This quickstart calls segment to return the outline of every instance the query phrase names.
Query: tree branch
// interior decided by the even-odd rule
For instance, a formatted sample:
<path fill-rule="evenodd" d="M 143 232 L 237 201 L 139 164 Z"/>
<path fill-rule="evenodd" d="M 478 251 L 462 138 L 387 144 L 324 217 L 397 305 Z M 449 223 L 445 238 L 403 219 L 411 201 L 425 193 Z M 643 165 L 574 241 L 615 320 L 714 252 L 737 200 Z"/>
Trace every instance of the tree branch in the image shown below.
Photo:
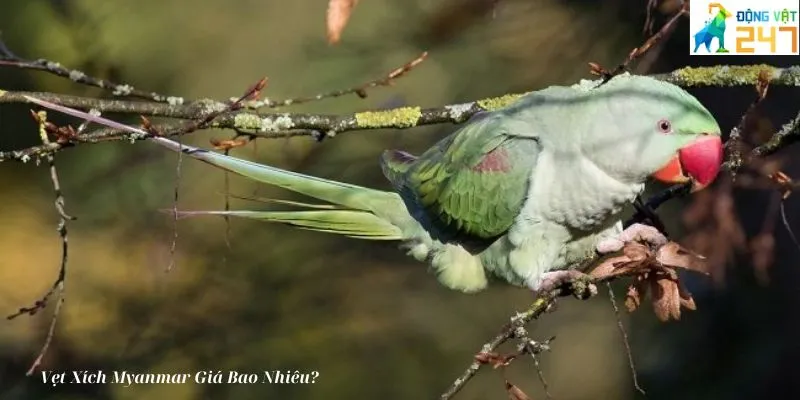
<path fill-rule="evenodd" d="M 388 128 L 395 129 L 406 129 L 420 126 L 447 123 L 463 123 L 478 112 L 489 111 L 504 107 L 526 93 L 510 94 L 463 103 L 430 108 L 406 107 L 375 111 L 366 111 L 340 115 L 321 114 L 260 112 L 247 109 L 225 112 L 232 102 L 203 99 L 181 104 L 173 104 L 115 99 L 104 99 L 40 92 L 0 91 L 0 103 L 31 103 L 27 97 L 34 97 L 64 106 L 85 110 L 95 110 L 105 113 L 118 113 L 191 120 L 200 120 L 219 113 L 209 127 L 232 129 L 239 133 L 262 138 L 279 138 L 297 136 L 331 136 L 343 132 Z M 762 71 L 769 71 L 769 85 L 800 87 L 800 66 L 781 68 L 765 65 L 749 65 L 745 66 L 721 66 L 679 69 L 670 73 L 649 75 L 657 79 L 686 87 L 707 86 L 743 86 L 756 84 Z M 33 157 L 40 157 L 79 143 L 93 143 L 112 140 L 142 140 L 147 137 L 132 136 L 123 130 L 102 128 L 73 137 L 70 140 L 13 151 L 0 152 L 0 161 L 9 160 L 26 161 Z M 773 153 L 782 147 L 797 140 L 800 121 L 796 118 L 781 130 L 782 134 L 770 140 L 761 151 L 767 151 L 764 155 Z M 166 136 L 186 134 L 181 123 L 167 123 L 157 127 Z"/>
<path fill-rule="evenodd" d="M 184 99 L 180 97 L 169 96 L 156 93 L 139 90 L 127 84 L 116 83 L 103 79 L 90 76 L 78 70 L 63 67 L 60 63 L 46 59 L 28 60 L 19 57 L 9 50 L 4 43 L 0 40 L 0 66 L 12 67 L 20 69 L 43 71 L 51 74 L 69 79 L 77 83 L 109 90 L 116 96 L 123 96 L 139 98 L 159 103 L 180 104 L 184 102 Z"/>
<path fill-rule="evenodd" d="M 46 308 L 50 299 L 55 295 L 57 303 L 53 313 L 47 334 L 38 355 L 26 373 L 26 376 L 31 376 L 42 362 L 54 338 L 56 325 L 65 299 L 65 288 L 69 248 L 67 223 L 76 219 L 65 212 L 65 201 L 59 180 L 54 157 L 51 153 L 46 156 L 49 166 L 55 197 L 54 206 L 60 218 L 57 228 L 62 244 L 62 253 L 58 276 L 48 291 L 30 307 L 23 307 L 6 319 L 11 320 L 25 314 L 32 316 Z M 42 111 L 33 115 L 39 126 L 40 139 L 46 145 L 50 142 L 47 133 L 46 113 Z"/>

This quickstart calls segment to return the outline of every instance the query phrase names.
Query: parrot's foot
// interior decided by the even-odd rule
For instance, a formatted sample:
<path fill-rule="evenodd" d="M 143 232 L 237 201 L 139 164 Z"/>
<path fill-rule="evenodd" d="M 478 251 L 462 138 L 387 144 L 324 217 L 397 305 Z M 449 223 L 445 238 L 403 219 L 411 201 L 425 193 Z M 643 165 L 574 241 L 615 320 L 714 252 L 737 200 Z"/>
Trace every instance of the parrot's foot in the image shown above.
<path fill-rule="evenodd" d="M 547 272 L 542 275 L 541 283 L 535 288 L 531 288 L 537 293 L 545 293 L 560 290 L 561 296 L 571 294 L 575 297 L 582 300 L 587 299 L 597 294 L 597 290 L 592 277 L 582 272 L 575 270 L 560 270 L 556 271 L 551 271 Z"/>
<path fill-rule="evenodd" d="M 602 255 L 613 253 L 619 251 L 628 243 L 637 242 L 655 247 L 660 247 L 668 242 L 667 238 L 657 229 L 651 226 L 637 223 L 631 225 L 616 237 L 606 238 L 599 241 L 596 246 L 596 251 Z"/>

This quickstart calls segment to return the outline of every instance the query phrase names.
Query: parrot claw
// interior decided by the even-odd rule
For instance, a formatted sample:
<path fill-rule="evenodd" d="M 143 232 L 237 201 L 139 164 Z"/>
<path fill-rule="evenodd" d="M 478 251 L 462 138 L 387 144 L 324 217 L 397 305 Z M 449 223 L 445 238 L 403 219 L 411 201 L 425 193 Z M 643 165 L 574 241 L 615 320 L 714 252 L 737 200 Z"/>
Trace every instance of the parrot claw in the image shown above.
<path fill-rule="evenodd" d="M 633 242 L 638 242 L 656 247 L 660 247 L 669 241 L 659 230 L 652 226 L 638 223 L 635 223 L 624 230 L 616 237 L 612 237 L 601 239 L 596 246 L 596 251 L 602 255 L 613 253 L 621 250 L 627 244 Z"/>
<path fill-rule="evenodd" d="M 537 293 L 545 293 L 560 289 L 561 296 L 571 294 L 578 299 L 585 300 L 597 294 L 597 289 L 592 277 L 584 273 L 577 270 L 560 270 L 558 271 L 549 271 L 543 274 L 540 284 L 535 288 L 531 288 Z"/>

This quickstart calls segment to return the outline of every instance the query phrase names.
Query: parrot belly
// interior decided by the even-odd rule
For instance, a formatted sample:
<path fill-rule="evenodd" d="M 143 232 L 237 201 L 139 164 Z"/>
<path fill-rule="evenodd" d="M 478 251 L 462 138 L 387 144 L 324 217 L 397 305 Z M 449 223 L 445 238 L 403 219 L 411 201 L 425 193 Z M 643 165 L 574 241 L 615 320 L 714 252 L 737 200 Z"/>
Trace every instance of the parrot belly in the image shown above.
<path fill-rule="evenodd" d="M 531 184 L 521 211 L 508 231 L 480 252 L 469 251 L 468 246 L 457 243 L 443 243 L 433 239 L 421 225 L 414 220 L 412 228 L 405 228 L 406 238 L 403 246 L 413 258 L 428 263 L 444 286 L 467 293 L 483 290 L 488 284 L 488 274 L 514 285 L 537 290 L 545 273 L 552 270 L 562 270 L 579 263 L 595 252 L 596 246 L 601 239 L 618 235 L 622 231 L 621 214 L 625 206 L 630 204 L 644 188 L 644 184 L 625 184 L 611 177 L 590 161 L 579 157 L 556 158 L 544 151 L 531 175 Z"/>
<path fill-rule="evenodd" d="M 480 255 L 486 269 L 513 284 L 536 290 L 541 282 L 542 275 L 548 271 L 568 268 L 592 255 L 600 239 L 617 235 L 622 231 L 621 214 L 625 206 L 630 204 L 644 188 L 644 184 L 627 184 L 611 177 L 589 160 L 581 157 L 559 157 L 544 151 L 531 176 L 531 184 L 526 202 L 510 231 Z"/>

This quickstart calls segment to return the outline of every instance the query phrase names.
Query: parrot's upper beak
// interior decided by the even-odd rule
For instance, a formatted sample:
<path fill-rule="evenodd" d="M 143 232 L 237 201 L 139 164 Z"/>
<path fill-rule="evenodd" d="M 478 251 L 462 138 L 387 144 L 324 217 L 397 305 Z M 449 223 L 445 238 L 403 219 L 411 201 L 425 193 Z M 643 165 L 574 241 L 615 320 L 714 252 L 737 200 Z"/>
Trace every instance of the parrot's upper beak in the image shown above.
<path fill-rule="evenodd" d="M 723 155 L 723 148 L 721 139 L 719 135 L 704 135 L 679 150 L 677 154 L 664 166 L 653 174 L 653 178 L 666 183 L 681 183 L 693 180 L 692 192 L 699 191 L 712 183 L 718 174 L 722 163 Z"/>

